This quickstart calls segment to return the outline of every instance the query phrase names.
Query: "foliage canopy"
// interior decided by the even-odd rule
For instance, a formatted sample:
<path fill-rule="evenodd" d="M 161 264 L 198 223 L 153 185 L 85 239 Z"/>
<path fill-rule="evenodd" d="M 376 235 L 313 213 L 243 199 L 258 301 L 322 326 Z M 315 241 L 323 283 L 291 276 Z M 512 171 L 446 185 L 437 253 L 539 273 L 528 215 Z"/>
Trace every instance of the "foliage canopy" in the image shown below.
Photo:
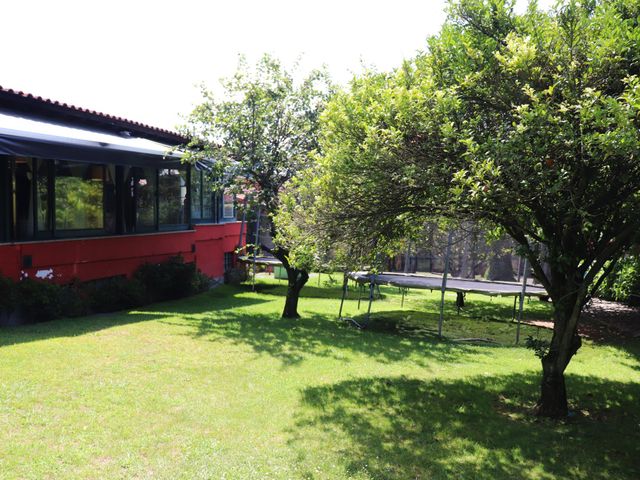
<path fill-rule="evenodd" d="M 564 416 L 567 412 L 563 372 L 580 345 L 577 328 L 581 310 L 591 294 L 595 277 L 609 260 L 619 258 L 638 237 L 640 217 L 640 3 L 636 0 L 561 2 L 550 12 L 541 12 L 534 1 L 523 15 L 513 13 L 513 2 L 501 0 L 461 0 L 450 4 L 448 19 L 439 35 L 429 39 L 427 51 L 391 73 L 372 73 L 354 80 L 349 91 L 336 96 L 326 109 L 321 143 L 324 153 L 313 187 L 317 203 L 316 224 L 348 244 L 367 243 L 371 248 L 383 246 L 410 233 L 429 216 L 470 217 L 494 222 L 518 242 L 554 303 L 554 338 L 542 360 L 544 372 L 540 408 L 543 415 Z"/>

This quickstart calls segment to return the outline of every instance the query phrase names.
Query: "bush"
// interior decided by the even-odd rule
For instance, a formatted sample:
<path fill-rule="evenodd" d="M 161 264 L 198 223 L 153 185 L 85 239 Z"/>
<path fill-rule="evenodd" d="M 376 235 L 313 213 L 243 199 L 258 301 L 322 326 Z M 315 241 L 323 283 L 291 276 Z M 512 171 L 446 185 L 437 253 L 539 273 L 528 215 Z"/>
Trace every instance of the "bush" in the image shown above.
<path fill-rule="evenodd" d="M 22 315 L 26 321 L 40 322 L 54 319 L 63 315 L 62 307 L 64 303 L 64 287 L 51 283 L 43 281 L 38 281 L 27 278 L 15 284 L 15 293 L 16 305 L 22 309 Z"/>
<path fill-rule="evenodd" d="M 619 260 L 616 266 L 602 284 L 598 293 L 599 297 L 604 299 L 627 302 L 632 294 L 640 292 L 640 255 L 630 255 Z"/>
<path fill-rule="evenodd" d="M 247 280 L 248 276 L 246 267 L 242 266 L 238 266 L 231 269 L 227 271 L 224 275 L 224 281 L 228 284 L 237 285 Z"/>
<path fill-rule="evenodd" d="M 128 309 L 140 306 L 144 304 L 146 300 L 145 290 L 142 284 L 137 279 L 128 279 L 124 277 L 114 277 L 91 282 L 84 285 L 84 290 L 88 298 L 91 312 L 102 313 Z"/>
<path fill-rule="evenodd" d="M 16 305 L 15 292 L 15 283 L 11 279 L 4 277 L 0 276 L 0 310 L 7 312 L 13 311 Z"/>
<path fill-rule="evenodd" d="M 155 264 L 144 264 L 134 273 L 134 278 L 143 285 L 151 301 L 161 301 L 182 298 L 202 291 L 208 287 L 208 279 L 198 271 L 193 263 L 185 263 L 181 256 L 172 257 L 166 262 Z"/>
<path fill-rule="evenodd" d="M 86 284 L 77 279 L 73 279 L 71 283 L 63 286 L 60 298 L 61 304 L 61 315 L 67 317 L 74 317 L 86 315 L 91 313 L 90 305 L 90 301 L 86 287 Z"/>
<path fill-rule="evenodd" d="M 186 264 L 181 257 L 173 257 L 166 262 L 158 264 L 145 264 L 136 271 L 133 278 L 115 277 L 84 283 L 76 279 L 70 283 L 62 286 L 46 281 L 33 280 L 28 278 L 15 282 L 8 278 L 0 276 L 0 314 L 5 317 L 15 311 L 19 323 L 46 321 L 61 317 L 73 317 L 86 315 L 92 313 L 103 313 L 134 308 L 155 301 L 181 298 L 207 290 L 210 284 L 210 279 L 199 271 L 193 263 Z"/>

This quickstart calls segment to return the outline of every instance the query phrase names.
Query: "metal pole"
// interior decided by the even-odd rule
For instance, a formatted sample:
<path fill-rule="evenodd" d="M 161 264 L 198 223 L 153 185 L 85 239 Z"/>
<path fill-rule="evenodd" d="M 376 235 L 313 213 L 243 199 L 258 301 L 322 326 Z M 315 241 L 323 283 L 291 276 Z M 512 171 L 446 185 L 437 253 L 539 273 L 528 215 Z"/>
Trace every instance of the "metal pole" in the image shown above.
<path fill-rule="evenodd" d="M 246 214 L 247 198 L 246 195 L 243 204 L 243 211 L 242 215 L 241 226 L 237 248 L 240 249 L 243 245 L 243 237 L 246 219 Z"/>
<path fill-rule="evenodd" d="M 341 319 L 342 317 L 343 306 L 347 291 L 348 287 L 348 276 L 346 272 L 344 273 L 343 288 L 343 292 L 339 310 L 339 315 L 338 319 Z"/>
<path fill-rule="evenodd" d="M 258 206 L 257 211 L 256 227 L 255 240 L 253 250 L 253 274 L 252 287 L 252 291 L 255 291 L 256 273 L 256 264 L 257 252 L 259 241 L 260 228 L 261 218 L 261 208 Z"/>
<path fill-rule="evenodd" d="M 407 244 L 407 248 L 405 253 L 405 257 L 404 272 L 405 274 L 409 272 L 409 264 L 410 254 L 411 244 L 409 241 Z"/>
<path fill-rule="evenodd" d="M 517 281 L 520 282 L 520 273 L 521 269 L 522 257 L 519 256 L 518 259 L 517 276 Z"/>
<path fill-rule="evenodd" d="M 369 297 L 369 301 L 367 313 L 366 318 L 366 324 L 368 324 L 370 320 L 370 316 L 371 308 L 373 300 L 375 283 L 375 275 L 372 275 L 371 279 Z"/>
<path fill-rule="evenodd" d="M 443 275 L 441 292 L 440 315 L 438 325 L 438 333 L 439 337 L 442 337 L 442 330 L 444 310 L 444 302 L 447 280 L 448 273 L 449 267 L 449 262 L 451 251 L 453 233 L 450 231 L 448 235 L 447 249 L 446 249 L 444 270 Z"/>
<path fill-rule="evenodd" d="M 516 336 L 516 344 L 520 343 L 519 342 L 520 334 L 520 328 L 523 311 L 523 307 L 526 290 L 526 285 L 528 269 L 528 263 L 525 257 L 524 264 L 524 268 L 522 278 L 522 288 L 520 296 L 520 302 L 519 307 L 517 327 Z"/>

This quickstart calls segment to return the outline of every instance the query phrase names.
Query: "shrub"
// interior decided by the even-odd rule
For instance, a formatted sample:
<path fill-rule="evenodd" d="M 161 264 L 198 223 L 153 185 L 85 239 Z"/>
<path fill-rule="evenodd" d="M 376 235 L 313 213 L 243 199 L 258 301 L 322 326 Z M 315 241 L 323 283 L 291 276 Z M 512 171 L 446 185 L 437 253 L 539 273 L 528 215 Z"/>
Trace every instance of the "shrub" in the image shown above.
<path fill-rule="evenodd" d="M 0 310 L 3 310 L 7 312 L 11 312 L 15 308 L 16 304 L 15 293 L 15 283 L 10 279 L 6 277 L 0 276 Z"/>
<path fill-rule="evenodd" d="M 165 262 L 156 264 L 144 264 L 134 273 L 134 278 L 142 284 L 147 292 L 151 301 L 158 301 L 176 299 L 188 296 L 205 289 L 204 280 L 206 277 L 197 271 L 194 263 L 184 263 L 182 256 L 171 257 L 171 258 Z M 208 286 L 208 278 L 205 285 Z"/>
<path fill-rule="evenodd" d="M 61 315 L 67 317 L 76 317 L 86 315 L 91 313 L 89 296 L 86 288 L 86 284 L 77 279 L 73 279 L 69 284 L 63 286 L 60 297 L 61 307 Z"/>
<path fill-rule="evenodd" d="M 627 302 L 631 294 L 640 292 L 640 255 L 630 255 L 619 260 L 614 269 L 604 281 L 599 290 L 598 296 L 603 299 Z"/>
<path fill-rule="evenodd" d="M 145 290 L 142 284 L 136 279 L 128 279 L 124 277 L 114 277 L 91 282 L 84 285 L 84 290 L 88 298 L 91 311 L 98 313 L 103 313 L 128 309 L 140 306 L 144 304 L 146 300 Z"/>
<path fill-rule="evenodd" d="M 224 275 L 224 279 L 225 283 L 237 285 L 247 280 L 248 276 L 247 273 L 247 269 L 243 266 L 239 266 L 231 269 L 227 271 Z"/>
<path fill-rule="evenodd" d="M 62 286 L 46 281 L 42 281 L 25 278 L 18 283 L 0 275 L 0 314 L 5 316 L 15 311 L 19 318 L 18 323 L 46 321 L 65 316 L 70 317 L 81 316 L 93 313 L 103 313 L 133 308 L 154 301 L 180 298 L 207 290 L 210 284 L 210 278 L 198 271 L 193 263 L 184 263 L 182 257 L 172 257 L 166 262 L 158 264 L 145 264 L 136 271 L 133 278 L 115 277 L 84 283 L 76 279 L 70 283 Z"/>
<path fill-rule="evenodd" d="M 63 315 L 62 307 L 64 303 L 63 298 L 64 292 L 64 288 L 55 284 L 43 281 L 38 281 L 27 278 L 15 284 L 16 303 L 22 310 L 22 314 L 25 320 L 36 322 L 51 320 L 59 317 Z"/>
<path fill-rule="evenodd" d="M 192 284 L 193 289 L 192 294 L 199 293 L 206 291 L 210 288 L 211 284 L 211 279 L 200 271 L 196 270 Z"/>

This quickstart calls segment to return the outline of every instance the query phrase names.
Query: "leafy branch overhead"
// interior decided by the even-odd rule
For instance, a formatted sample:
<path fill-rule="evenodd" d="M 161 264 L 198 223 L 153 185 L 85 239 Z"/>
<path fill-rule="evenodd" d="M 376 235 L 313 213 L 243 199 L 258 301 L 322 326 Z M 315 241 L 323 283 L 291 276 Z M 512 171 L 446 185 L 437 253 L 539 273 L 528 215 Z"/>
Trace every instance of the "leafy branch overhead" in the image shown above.
<path fill-rule="evenodd" d="M 240 59 L 239 67 L 235 75 L 220 82 L 225 95 L 220 99 L 209 89 L 202 87 L 203 101 L 189 116 L 183 130 L 192 139 L 188 147 L 186 160 L 192 162 L 205 159 L 214 161 L 213 167 L 220 186 L 236 192 L 252 194 L 252 201 L 274 214 L 279 204 L 279 196 L 285 183 L 310 164 L 310 154 L 318 149 L 317 134 L 319 113 L 331 92 L 331 86 L 326 71 L 316 70 L 299 81 L 275 59 L 265 55 L 254 68 L 249 67 L 244 58 Z"/>
<path fill-rule="evenodd" d="M 265 215 L 267 228 L 274 242 L 274 247 L 261 243 L 260 248 L 270 253 L 281 262 L 288 275 L 289 288 L 283 316 L 296 318 L 299 292 L 308 279 L 309 256 L 302 253 L 296 238 L 289 238 L 290 231 L 281 229 L 272 219 L 280 210 L 286 184 L 294 177 L 310 167 L 319 148 L 318 135 L 320 114 L 333 90 L 326 71 L 316 69 L 300 80 L 288 71 L 275 59 L 266 55 L 251 69 L 243 58 L 235 75 L 222 81 L 224 95 L 220 100 L 209 90 L 203 87 L 203 101 L 189 116 L 182 132 L 192 139 L 186 149 L 185 162 L 207 162 L 218 187 L 244 195 L 249 208 Z"/>
<path fill-rule="evenodd" d="M 589 1 L 565 0 L 548 12 L 540 11 L 534 1 L 523 15 L 513 12 L 513 2 L 502 0 L 461 0 L 450 3 L 449 17 L 439 34 L 429 39 L 426 51 L 389 74 L 371 73 L 352 81 L 350 91 L 335 96 L 323 115 L 322 156 L 315 179 L 318 223 L 350 244 L 366 243 L 371 248 L 385 248 L 394 241 L 409 236 L 431 216 L 478 219 L 494 223 L 514 238 L 554 303 L 554 337 L 542 360 L 544 371 L 540 412 L 549 416 L 565 416 L 567 408 L 563 373 L 581 343 L 577 330 L 581 310 L 598 284 L 593 282 L 608 261 L 616 261 L 640 236 L 640 3 L 636 0 Z"/>

